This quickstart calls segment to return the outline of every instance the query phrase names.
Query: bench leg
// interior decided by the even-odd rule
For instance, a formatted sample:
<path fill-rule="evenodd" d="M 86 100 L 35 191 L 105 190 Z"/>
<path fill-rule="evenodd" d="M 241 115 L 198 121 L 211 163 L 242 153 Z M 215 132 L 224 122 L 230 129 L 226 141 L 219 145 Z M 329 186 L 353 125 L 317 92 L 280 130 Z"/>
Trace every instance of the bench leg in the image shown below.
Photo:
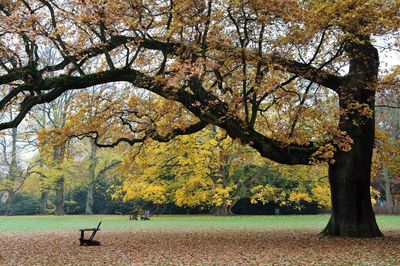
<path fill-rule="evenodd" d="M 84 243 L 84 231 L 81 231 L 81 235 L 79 239 L 80 241 L 80 242 L 81 247 Z"/>

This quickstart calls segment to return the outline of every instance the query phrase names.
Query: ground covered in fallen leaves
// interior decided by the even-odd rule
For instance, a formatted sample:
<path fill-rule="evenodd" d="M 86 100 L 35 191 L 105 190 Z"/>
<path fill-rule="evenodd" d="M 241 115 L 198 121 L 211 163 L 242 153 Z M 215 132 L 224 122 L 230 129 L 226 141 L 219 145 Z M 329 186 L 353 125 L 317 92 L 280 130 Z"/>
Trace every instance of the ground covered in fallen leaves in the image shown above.
<path fill-rule="evenodd" d="M 96 237 L 101 243 L 100 247 L 81 247 L 78 240 L 79 234 L 78 230 L 42 231 L 0 232 L 0 265 L 155 265 L 400 265 L 400 230 L 396 229 L 383 230 L 387 237 L 375 239 L 330 238 L 318 236 L 318 230 L 314 228 L 297 229 L 280 228 L 276 229 L 268 227 L 264 228 L 252 227 L 224 228 L 211 227 L 185 228 L 137 228 L 106 229 L 100 231 Z M 140 225 L 141 221 L 133 221 L 132 225 Z M 153 221 L 146 221 L 146 227 Z"/>
<path fill-rule="evenodd" d="M 207 231 L 182 230 L 164 231 L 160 230 L 128 232 L 130 231 L 102 232 L 97 236 L 102 245 L 98 247 L 82 247 L 78 245 L 77 232 L 14 234 L 1 234 L 1 258 L 0 263 L 4 265 L 148 265 L 266 265 L 274 264 L 293 265 L 355 264 L 368 265 L 400 265 L 400 232 L 390 232 L 386 238 L 378 239 L 346 239 L 318 237 L 315 231 L 291 231 L 217 230 Z"/>

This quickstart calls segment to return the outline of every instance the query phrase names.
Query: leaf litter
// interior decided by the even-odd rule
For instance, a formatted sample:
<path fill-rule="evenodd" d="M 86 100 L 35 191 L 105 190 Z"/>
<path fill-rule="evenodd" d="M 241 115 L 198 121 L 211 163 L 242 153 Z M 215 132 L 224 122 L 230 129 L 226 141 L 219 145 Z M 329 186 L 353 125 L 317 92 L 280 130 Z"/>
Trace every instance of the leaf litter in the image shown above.
<path fill-rule="evenodd" d="M 317 231 L 313 230 L 278 230 L 214 229 L 210 230 L 188 229 L 158 230 L 124 230 L 102 231 L 95 238 L 102 242 L 100 247 L 85 247 L 79 246 L 79 232 L 72 231 L 54 232 L 0 233 L 0 265 L 151 265 L 400 265 L 400 230 L 386 231 L 386 238 L 368 239 L 340 238 L 318 236 Z"/>

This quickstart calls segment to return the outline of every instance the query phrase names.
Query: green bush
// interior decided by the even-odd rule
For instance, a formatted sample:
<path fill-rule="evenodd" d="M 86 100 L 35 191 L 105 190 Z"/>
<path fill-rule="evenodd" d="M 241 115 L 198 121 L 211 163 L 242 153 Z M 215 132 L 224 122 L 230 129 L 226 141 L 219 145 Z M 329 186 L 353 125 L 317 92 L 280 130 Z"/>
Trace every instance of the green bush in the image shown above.
<path fill-rule="evenodd" d="M 77 202 L 73 200 L 66 200 L 64 203 L 64 212 L 68 214 L 82 214 L 82 205 Z"/>
<path fill-rule="evenodd" d="M 16 215 L 33 215 L 38 213 L 40 208 L 40 203 L 39 199 L 28 194 L 24 193 L 19 193 L 14 196 L 13 207 L 13 214 Z M 0 203 L 0 213 L 4 216 L 7 206 L 5 203 Z"/>

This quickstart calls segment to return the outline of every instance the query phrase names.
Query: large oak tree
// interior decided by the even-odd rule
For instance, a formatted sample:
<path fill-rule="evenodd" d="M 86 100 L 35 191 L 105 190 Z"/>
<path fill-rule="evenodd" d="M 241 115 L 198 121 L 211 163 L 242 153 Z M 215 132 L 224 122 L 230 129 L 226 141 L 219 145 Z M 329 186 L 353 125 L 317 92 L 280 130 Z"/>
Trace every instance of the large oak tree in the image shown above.
<path fill-rule="evenodd" d="M 11 121 L 1 120 L 0 129 L 16 127 L 34 106 L 54 100 L 66 91 L 86 88 L 100 84 L 120 82 L 113 89 L 129 91 L 126 98 L 119 99 L 123 107 L 105 122 L 122 124 L 120 132 L 103 136 L 92 126 L 86 132 L 101 146 L 114 146 L 122 142 L 134 144 L 150 138 L 165 142 L 177 135 L 197 132 L 209 124 L 213 124 L 225 129 L 229 136 L 253 147 L 263 156 L 283 164 L 309 164 L 321 161 L 328 161 L 332 200 L 332 216 L 323 234 L 340 236 L 375 237 L 382 235 L 376 223 L 370 200 L 370 175 L 375 123 L 374 116 L 375 93 L 378 85 L 379 55 L 373 44 L 373 37 L 398 33 L 400 4 L 398 0 L 285 1 L 239 0 L 69 0 L 10 0 L 0 2 L 0 58 L 2 93 L 0 108 L 5 111 L 8 105 L 19 106 L 19 114 Z M 165 98 L 164 109 L 150 110 L 143 107 L 148 96 L 138 97 L 144 91 L 151 92 L 151 96 Z M 52 65 L 44 64 L 39 52 L 50 47 L 58 49 L 58 62 Z"/>

